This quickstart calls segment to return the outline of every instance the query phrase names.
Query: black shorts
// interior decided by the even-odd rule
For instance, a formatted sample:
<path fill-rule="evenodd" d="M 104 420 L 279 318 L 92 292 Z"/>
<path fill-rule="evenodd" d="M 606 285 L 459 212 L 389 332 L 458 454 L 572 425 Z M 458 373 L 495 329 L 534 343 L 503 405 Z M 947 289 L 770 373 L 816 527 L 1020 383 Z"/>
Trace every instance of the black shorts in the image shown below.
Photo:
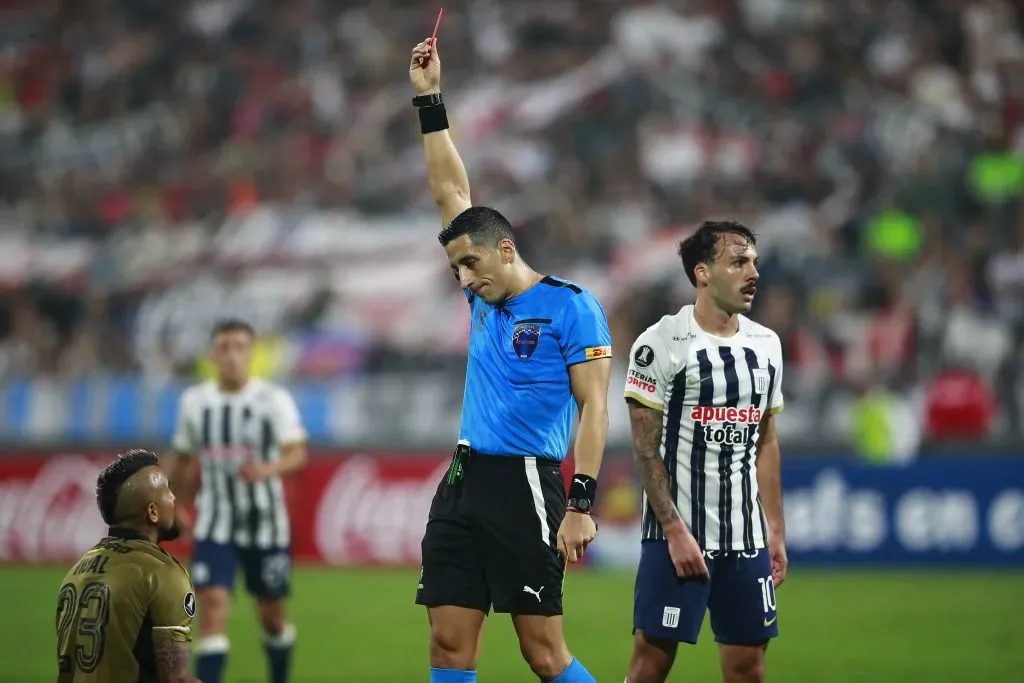
<path fill-rule="evenodd" d="M 565 513 L 566 495 L 560 462 L 532 457 L 484 455 L 473 451 L 467 459 L 461 484 L 449 485 L 443 477 L 434 496 L 422 545 L 422 565 L 415 603 L 430 607 L 456 606 L 490 612 L 552 616 L 562 614 L 562 587 L 565 563 L 557 548 L 557 532 Z"/>

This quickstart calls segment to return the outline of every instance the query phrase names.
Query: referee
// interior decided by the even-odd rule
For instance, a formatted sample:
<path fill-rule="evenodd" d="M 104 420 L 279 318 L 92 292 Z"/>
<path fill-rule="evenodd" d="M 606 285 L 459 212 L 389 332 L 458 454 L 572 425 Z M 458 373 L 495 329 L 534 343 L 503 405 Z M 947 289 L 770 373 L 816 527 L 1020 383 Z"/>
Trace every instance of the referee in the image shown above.
<path fill-rule="evenodd" d="M 438 237 L 469 302 L 471 319 L 467 374 L 459 441 L 450 466 L 433 499 L 422 545 L 422 567 L 416 602 L 427 607 L 431 629 L 430 658 L 432 683 L 473 683 L 483 621 L 490 610 L 511 615 L 525 659 L 542 682 L 585 683 L 596 680 L 569 652 L 562 633 L 562 587 L 566 561 L 576 562 L 597 533 L 590 515 L 607 432 L 607 400 L 612 342 L 604 312 L 595 297 L 571 282 L 537 274 L 519 256 L 511 225 L 497 210 L 471 206 L 467 173 L 451 139 L 439 85 L 440 63 L 435 46 L 424 40 L 413 49 L 410 67 L 430 183 L 445 226 Z M 581 417 L 575 450 L 576 471 L 566 500 L 561 464 L 567 451 L 572 421 L 577 408 Z"/>

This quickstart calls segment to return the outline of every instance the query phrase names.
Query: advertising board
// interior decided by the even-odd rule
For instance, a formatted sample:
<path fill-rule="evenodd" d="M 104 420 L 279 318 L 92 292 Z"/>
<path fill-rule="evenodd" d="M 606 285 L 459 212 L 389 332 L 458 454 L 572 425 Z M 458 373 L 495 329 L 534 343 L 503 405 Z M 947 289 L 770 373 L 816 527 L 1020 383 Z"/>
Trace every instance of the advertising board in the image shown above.
<path fill-rule="evenodd" d="M 852 463 L 796 462 L 785 465 L 783 474 L 789 560 L 793 564 L 981 566 L 1024 566 L 1024 458 L 984 461 L 965 458 L 926 461 L 893 467 L 877 467 Z M 314 453 L 306 468 L 287 483 L 293 533 L 293 551 L 297 561 L 335 566 L 416 565 L 431 499 L 449 460 L 445 453 L 359 453 L 326 451 Z M 95 505 L 94 484 L 108 454 L 53 452 L 0 457 L 0 562 L 38 563 L 72 561 L 106 532 Z M 610 457 L 602 477 L 598 505 L 599 537 L 586 555 L 591 564 L 612 567 L 633 568 L 639 556 L 640 496 L 627 459 Z M 187 541 L 168 545 L 175 554 L 188 555 Z"/>

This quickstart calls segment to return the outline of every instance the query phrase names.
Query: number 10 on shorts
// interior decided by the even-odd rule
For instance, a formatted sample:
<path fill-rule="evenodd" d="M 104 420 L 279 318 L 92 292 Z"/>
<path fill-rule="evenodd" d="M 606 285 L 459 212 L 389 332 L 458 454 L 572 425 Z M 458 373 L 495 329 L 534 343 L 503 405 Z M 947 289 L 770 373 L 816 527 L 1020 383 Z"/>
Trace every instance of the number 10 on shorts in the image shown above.
<path fill-rule="evenodd" d="M 764 614 L 770 614 L 776 610 L 776 600 L 773 580 L 771 576 L 758 578 L 759 585 L 760 583 Z"/>

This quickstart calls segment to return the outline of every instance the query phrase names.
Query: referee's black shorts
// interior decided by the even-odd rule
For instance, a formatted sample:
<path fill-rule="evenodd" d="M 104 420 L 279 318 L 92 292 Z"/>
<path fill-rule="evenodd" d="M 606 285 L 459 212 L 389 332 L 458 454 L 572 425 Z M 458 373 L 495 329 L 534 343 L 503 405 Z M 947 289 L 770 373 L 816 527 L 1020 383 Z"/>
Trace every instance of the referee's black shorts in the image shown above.
<path fill-rule="evenodd" d="M 565 488 L 560 462 L 532 457 L 487 455 L 472 451 L 467 460 L 461 485 L 449 485 L 446 478 L 442 480 L 433 499 L 422 545 L 422 565 L 415 603 L 430 607 L 457 606 L 488 612 L 550 616 L 562 614 L 562 587 L 565 563 L 557 548 L 556 535 L 565 513 Z"/>

